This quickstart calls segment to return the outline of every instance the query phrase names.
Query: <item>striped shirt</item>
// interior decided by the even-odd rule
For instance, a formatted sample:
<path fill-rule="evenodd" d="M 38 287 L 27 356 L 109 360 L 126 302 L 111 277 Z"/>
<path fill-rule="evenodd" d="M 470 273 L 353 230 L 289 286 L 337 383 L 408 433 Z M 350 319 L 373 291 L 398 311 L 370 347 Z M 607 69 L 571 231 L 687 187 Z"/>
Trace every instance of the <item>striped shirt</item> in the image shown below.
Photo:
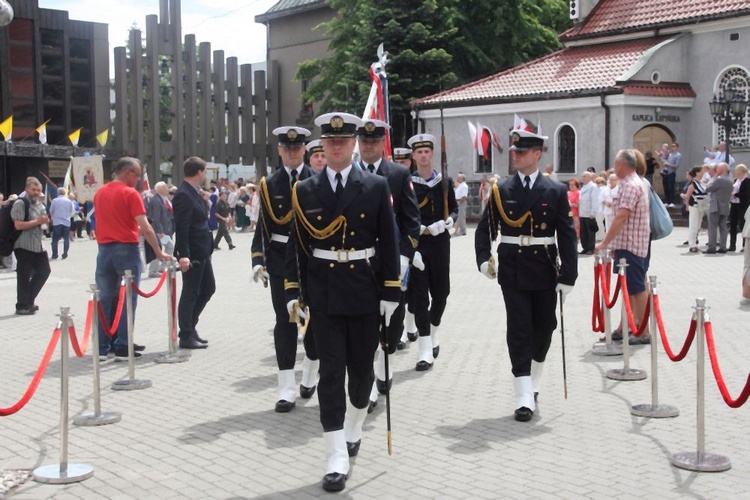
<path fill-rule="evenodd" d="M 14 249 L 21 249 L 36 253 L 42 253 L 44 250 L 42 244 L 42 226 L 38 225 L 22 231 L 14 245 Z M 11 211 L 11 218 L 14 220 L 25 221 L 25 203 L 20 199 L 13 203 Z M 29 221 L 33 220 L 42 215 L 46 215 L 46 209 L 43 203 L 38 201 L 30 203 L 29 209 Z"/>
<path fill-rule="evenodd" d="M 617 192 L 613 194 L 613 207 L 615 216 L 620 209 L 627 209 L 630 213 L 628 219 L 620 232 L 616 235 L 609 248 L 613 250 L 626 250 L 638 256 L 647 258 L 650 233 L 649 208 L 649 187 L 634 171 L 619 182 Z"/>

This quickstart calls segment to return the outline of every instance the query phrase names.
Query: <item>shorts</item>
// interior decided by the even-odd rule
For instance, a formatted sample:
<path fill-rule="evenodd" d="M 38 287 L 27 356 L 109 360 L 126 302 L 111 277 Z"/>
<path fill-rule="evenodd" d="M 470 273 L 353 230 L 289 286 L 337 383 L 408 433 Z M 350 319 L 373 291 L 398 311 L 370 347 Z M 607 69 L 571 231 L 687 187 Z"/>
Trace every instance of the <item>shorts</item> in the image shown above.
<path fill-rule="evenodd" d="M 619 270 L 618 263 L 620 259 L 624 258 L 628 264 L 626 268 L 626 278 L 628 294 L 632 296 L 641 293 L 646 290 L 646 273 L 647 271 L 646 258 L 640 257 L 627 250 L 615 250 L 614 254 L 613 273 L 617 274 Z"/>

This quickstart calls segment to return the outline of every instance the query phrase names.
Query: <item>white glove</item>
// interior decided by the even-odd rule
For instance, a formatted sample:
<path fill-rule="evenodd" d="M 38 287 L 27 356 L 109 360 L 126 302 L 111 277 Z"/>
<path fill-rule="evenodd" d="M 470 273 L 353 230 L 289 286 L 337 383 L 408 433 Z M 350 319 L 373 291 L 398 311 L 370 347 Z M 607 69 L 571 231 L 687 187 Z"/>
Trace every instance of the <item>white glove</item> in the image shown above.
<path fill-rule="evenodd" d="M 400 276 L 402 280 L 407 271 L 409 263 L 409 258 L 401 254 L 400 259 Z"/>
<path fill-rule="evenodd" d="M 257 265 L 252 268 L 253 274 L 253 281 L 257 283 L 260 277 L 263 281 L 267 281 L 270 277 L 264 266 L 260 265 Z"/>
<path fill-rule="evenodd" d="M 412 262 L 413 267 L 421 271 L 425 271 L 425 266 L 420 252 L 416 251 L 413 257 Z"/>
<path fill-rule="evenodd" d="M 426 226 L 422 225 L 420 225 L 420 235 L 424 233 L 427 228 Z"/>
<path fill-rule="evenodd" d="M 307 319 L 307 316 L 304 310 L 300 307 L 299 300 L 295 299 L 296 300 L 291 300 L 287 302 L 287 310 L 291 318 L 291 316 L 296 308 L 296 313 L 299 318 L 303 319 Z"/>
<path fill-rule="evenodd" d="M 572 291 L 574 287 L 572 285 L 568 285 L 560 283 L 558 283 L 556 287 L 556 292 L 561 292 L 562 294 L 562 300 L 564 301 L 567 295 Z"/>
<path fill-rule="evenodd" d="M 480 272 L 488 278 L 491 279 L 495 279 L 495 278 L 490 271 L 489 267 L 489 261 L 484 261 L 480 266 Z"/>
<path fill-rule="evenodd" d="M 380 313 L 384 318 L 386 326 L 389 326 L 391 318 L 399 304 L 398 302 L 381 300 L 380 303 Z"/>
<path fill-rule="evenodd" d="M 445 228 L 446 230 L 450 230 L 454 225 L 454 220 L 449 216 L 445 221 Z"/>
<path fill-rule="evenodd" d="M 427 227 L 428 230 L 432 236 L 436 236 L 444 232 L 445 232 L 446 228 L 445 221 L 441 220 L 440 220 L 436 222 Z"/>

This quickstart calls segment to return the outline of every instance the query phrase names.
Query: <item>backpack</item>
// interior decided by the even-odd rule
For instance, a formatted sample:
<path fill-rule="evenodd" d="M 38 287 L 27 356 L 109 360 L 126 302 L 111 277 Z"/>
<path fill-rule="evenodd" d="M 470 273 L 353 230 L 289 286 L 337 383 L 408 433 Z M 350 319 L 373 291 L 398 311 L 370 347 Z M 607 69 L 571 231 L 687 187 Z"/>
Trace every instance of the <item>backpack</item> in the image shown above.
<path fill-rule="evenodd" d="M 15 242 L 17 241 L 22 231 L 15 229 L 15 225 L 11 215 L 11 210 L 14 204 L 19 201 L 23 202 L 25 206 L 25 212 L 24 221 L 28 221 L 30 204 L 26 198 L 19 198 L 13 202 L 6 203 L 0 210 L 0 257 L 8 257 L 13 251 Z"/>

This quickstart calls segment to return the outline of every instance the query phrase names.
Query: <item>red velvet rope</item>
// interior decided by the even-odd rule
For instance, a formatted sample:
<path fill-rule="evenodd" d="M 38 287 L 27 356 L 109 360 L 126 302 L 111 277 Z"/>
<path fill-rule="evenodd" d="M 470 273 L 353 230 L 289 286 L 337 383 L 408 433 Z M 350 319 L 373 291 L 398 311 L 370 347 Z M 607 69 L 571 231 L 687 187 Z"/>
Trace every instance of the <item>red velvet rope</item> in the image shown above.
<path fill-rule="evenodd" d="M 645 331 L 650 311 L 650 304 L 647 303 L 642 320 L 639 327 L 636 327 L 633 316 L 632 308 L 631 307 L 629 294 L 627 288 L 626 279 L 625 275 L 620 275 L 618 282 L 618 284 L 623 291 L 623 298 L 625 306 L 629 329 L 633 334 L 635 336 L 640 336 Z"/>
<path fill-rule="evenodd" d="M 121 284 L 116 313 L 111 327 L 107 320 L 106 315 L 100 301 L 97 305 L 99 315 L 99 319 L 106 334 L 111 337 L 116 333 L 124 307 L 125 299 L 125 286 Z"/>
<path fill-rule="evenodd" d="M 674 362 L 678 362 L 685 358 L 693 342 L 695 335 L 697 326 L 697 322 L 695 318 L 692 317 L 687 337 L 679 353 L 675 355 L 670 345 L 667 337 L 661 310 L 660 305 L 659 296 L 655 294 L 653 297 L 654 303 L 654 312 L 662 344 L 669 359 Z"/>
<path fill-rule="evenodd" d="M 738 408 L 742 406 L 750 396 L 750 374 L 748 374 L 747 380 L 742 392 L 737 399 L 733 399 L 730 394 L 726 385 L 718 363 L 715 347 L 713 333 L 712 323 L 708 320 L 704 325 L 707 346 L 713 373 L 722 396 L 727 405 L 733 408 Z"/>
<path fill-rule="evenodd" d="M 166 281 L 167 273 L 165 270 L 161 274 L 160 280 L 153 291 L 149 293 L 146 293 L 141 290 L 135 282 L 132 282 L 132 287 L 135 292 L 140 296 L 145 298 L 149 298 L 153 297 L 157 293 L 158 293 L 165 281 Z"/>
<path fill-rule="evenodd" d="M 61 332 L 60 326 L 54 330 L 42 359 L 32 380 L 26 391 L 19 401 L 10 407 L 6 408 L 0 408 L 0 416 L 8 416 L 17 412 L 25 406 L 34 394 L 39 384 L 45 373 L 55 348 L 60 338 Z"/>
<path fill-rule="evenodd" d="M 604 320 L 603 311 L 601 305 L 600 286 L 601 276 L 603 267 L 600 263 L 594 266 L 594 292 L 592 310 L 592 330 L 599 333 L 604 332 Z"/>
<path fill-rule="evenodd" d="M 612 309 L 615 305 L 617 301 L 620 291 L 621 287 L 621 280 L 617 279 L 616 286 L 612 300 L 609 303 L 608 299 L 609 295 L 610 277 L 609 273 L 605 270 L 604 274 L 606 277 L 601 278 L 602 288 L 602 293 L 604 297 L 605 303 L 605 307 L 608 309 Z"/>
<path fill-rule="evenodd" d="M 89 300 L 87 308 L 87 313 L 82 342 L 79 346 L 74 324 L 70 324 L 69 331 L 70 341 L 73 349 L 77 357 L 82 358 L 87 350 L 87 349 L 90 338 L 94 305 L 93 300 Z"/>
<path fill-rule="evenodd" d="M 172 325 L 171 338 L 174 343 L 177 339 L 177 324 L 175 316 L 177 299 L 176 297 L 177 283 L 176 276 L 171 281 L 171 309 L 170 314 L 172 314 L 173 322 L 172 320 Z"/>

